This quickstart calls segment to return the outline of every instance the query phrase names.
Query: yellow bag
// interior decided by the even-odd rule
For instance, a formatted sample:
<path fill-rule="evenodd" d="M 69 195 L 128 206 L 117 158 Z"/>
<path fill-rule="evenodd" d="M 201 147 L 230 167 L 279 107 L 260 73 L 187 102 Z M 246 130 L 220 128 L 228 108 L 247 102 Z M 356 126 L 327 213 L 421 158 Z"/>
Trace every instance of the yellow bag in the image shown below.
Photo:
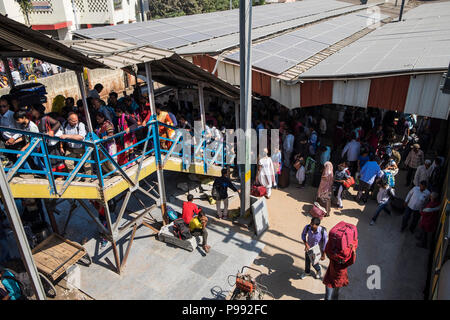
<path fill-rule="evenodd" d="M 198 218 L 199 217 L 195 217 L 192 219 L 191 220 L 189 224 L 190 231 L 192 231 L 196 229 L 202 229 L 202 225 Z"/>

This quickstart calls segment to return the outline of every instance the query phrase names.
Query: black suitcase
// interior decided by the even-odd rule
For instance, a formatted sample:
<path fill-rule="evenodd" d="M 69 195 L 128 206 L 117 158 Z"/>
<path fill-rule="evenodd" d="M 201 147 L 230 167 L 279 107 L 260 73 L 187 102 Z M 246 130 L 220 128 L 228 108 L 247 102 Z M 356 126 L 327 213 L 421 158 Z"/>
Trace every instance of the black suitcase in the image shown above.
<path fill-rule="evenodd" d="M 404 200 L 398 197 L 394 196 L 391 200 L 390 203 L 392 210 L 398 213 L 402 214 L 405 208 L 404 205 Z"/>
<path fill-rule="evenodd" d="M 289 186 L 290 180 L 290 169 L 287 167 L 283 167 L 280 175 L 278 181 L 278 187 L 283 188 L 285 188 Z"/>
<path fill-rule="evenodd" d="M 316 169 L 313 175 L 313 179 L 312 184 L 313 187 L 318 188 L 320 184 L 322 172 L 320 171 L 322 170 Z"/>

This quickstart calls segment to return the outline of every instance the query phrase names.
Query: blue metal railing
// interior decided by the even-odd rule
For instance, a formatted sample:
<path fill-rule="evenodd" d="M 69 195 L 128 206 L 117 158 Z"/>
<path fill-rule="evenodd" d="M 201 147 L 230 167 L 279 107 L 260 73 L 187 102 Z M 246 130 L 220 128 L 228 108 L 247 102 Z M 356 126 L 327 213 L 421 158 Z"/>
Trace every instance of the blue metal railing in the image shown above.
<path fill-rule="evenodd" d="M 105 179 L 115 174 L 119 174 L 132 184 L 134 184 L 125 172 L 128 167 L 143 161 L 150 156 L 155 156 L 156 164 L 164 166 L 169 157 L 179 157 L 182 161 L 183 169 L 186 170 L 192 162 L 202 161 L 205 175 L 212 164 L 224 167 L 228 165 L 232 166 L 233 159 L 227 163 L 227 150 L 233 150 L 232 146 L 220 141 L 207 141 L 204 133 L 195 139 L 198 144 L 193 147 L 190 142 L 193 137 L 186 136 L 189 134 L 177 128 L 157 121 L 154 116 L 145 126 L 140 126 L 128 132 L 123 131 L 108 137 L 101 139 L 93 133 L 88 133 L 87 137 L 82 141 L 61 138 L 41 133 L 36 133 L 12 128 L 0 127 L 0 134 L 7 132 L 23 135 L 29 143 L 27 149 L 23 151 L 13 149 L 13 147 L 0 148 L 0 153 L 2 160 L 9 159 L 13 164 L 4 168 L 9 182 L 18 174 L 31 174 L 46 177 L 49 182 L 50 194 L 62 195 L 74 180 L 78 180 L 82 178 L 97 182 L 102 189 L 105 184 Z M 59 148 L 59 144 L 70 142 L 84 146 L 84 154 L 79 158 L 55 154 L 54 149 Z M 112 154 L 108 153 L 107 145 L 124 139 L 126 135 L 134 135 L 139 132 L 146 137 L 133 143 L 127 147 Z M 52 164 L 52 160 L 62 162 L 73 161 L 74 170 L 68 172 L 59 170 Z M 174 134 L 170 137 L 160 136 L 159 130 L 164 127 L 173 130 Z M 86 164 L 90 164 L 92 175 L 82 171 Z M 56 182 L 59 178 L 65 182 L 57 191 Z M 120 156 L 123 163 L 117 162 Z M 128 159 L 124 154 L 128 154 Z"/>

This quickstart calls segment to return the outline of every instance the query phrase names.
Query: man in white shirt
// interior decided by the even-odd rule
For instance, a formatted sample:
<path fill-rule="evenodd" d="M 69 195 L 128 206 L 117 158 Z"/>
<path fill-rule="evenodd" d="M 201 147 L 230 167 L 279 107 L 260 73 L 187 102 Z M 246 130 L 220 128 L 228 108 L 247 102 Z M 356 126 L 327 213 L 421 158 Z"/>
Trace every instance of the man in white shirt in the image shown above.
<path fill-rule="evenodd" d="M 67 121 L 63 127 L 63 135 L 61 135 L 61 139 L 69 139 L 81 141 L 85 139 L 87 132 L 84 123 L 80 122 L 76 113 L 69 113 Z M 65 154 L 66 157 L 76 158 L 80 158 L 85 154 L 85 149 L 83 145 L 71 142 L 67 142 L 65 148 L 67 150 L 61 150 L 61 153 Z M 73 160 L 65 160 L 65 164 L 70 173 L 73 170 L 75 166 Z M 91 163 L 85 162 L 84 166 L 84 170 L 87 175 L 92 175 Z"/>
<path fill-rule="evenodd" d="M 346 155 L 346 159 L 349 165 L 349 167 L 352 176 L 356 176 L 355 175 L 357 168 L 357 163 L 358 157 L 360 154 L 360 149 L 361 147 L 360 142 L 356 141 L 356 135 L 353 131 L 352 136 L 352 140 L 346 144 L 343 150 L 342 151 L 341 156 L 344 160 L 344 155 Z"/>
<path fill-rule="evenodd" d="M 370 225 L 374 225 L 379 215 L 383 210 L 385 211 L 390 215 L 391 215 L 391 211 L 387 208 L 389 203 L 390 199 L 395 196 L 395 190 L 390 187 L 387 181 L 382 181 L 381 184 L 377 197 L 378 206 L 376 211 L 374 215 L 371 220 Z"/>
<path fill-rule="evenodd" d="M 39 133 L 39 129 L 35 123 L 27 118 L 27 115 L 25 111 L 18 111 L 14 113 L 14 118 L 20 130 L 21 129 L 30 132 Z M 32 166 L 35 169 L 40 169 L 45 168 L 39 158 L 40 157 L 28 157 L 27 161 L 24 165 L 24 169 L 31 169 Z M 25 151 L 30 145 L 32 137 L 24 135 L 17 138 L 24 141 L 23 147 L 21 147 L 20 151 Z M 17 157 L 21 156 L 18 153 Z"/>
<path fill-rule="evenodd" d="M 42 65 L 43 73 L 44 77 L 46 77 L 52 75 L 51 72 L 51 67 L 49 63 L 47 62 L 43 62 Z"/>
<path fill-rule="evenodd" d="M 431 174 L 431 169 L 430 171 L 431 164 L 431 160 L 426 159 L 424 164 L 419 166 L 416 171 L 413 182 L 415 186 L 419 186 L 421 181 L 425 181 L 424 180 L 428 182 L 429 178 Z"/>
<path fill-rule="evenodd" d="M 0 126 L 17 129 L 17 125 L 14 119 L 14 112 L 10 111 L 10 106 L 8 100 L 4 97 L 0 97 Z M 1 133 L 1 140 L 6 149 L 10 149 L 19 150 L 23 145 L 23 141 L 18 139 L 22 136 L 11 132 L 3 131 Z M 8 153 L 6 156 L 10 161 L 15 162 L 17 158 L 15 154 Z"/>
<path fill-rule="evenodd" d="M 405 209 L 402 221 L 401 233 L 405 230 L 409 221 L 411 214 L 413 215 L 409 230 L 413 233 L 419 221 L 420 217 L 420 212 L 425 206 L 430 196 L 430 192 L 427 188 L 427 181 L 421 181 L 419 186 L 413 187 L 409 192 L 405 200 Z"/>
<path fill-rule="evenodd" d="M 15 85 L 19 85 L 22 84 L 22 80 L 20 74 L 21 73 L 17 70 L 13 70 L 12 72 L 11 70 L 11 75 L 14 83 Z"/>

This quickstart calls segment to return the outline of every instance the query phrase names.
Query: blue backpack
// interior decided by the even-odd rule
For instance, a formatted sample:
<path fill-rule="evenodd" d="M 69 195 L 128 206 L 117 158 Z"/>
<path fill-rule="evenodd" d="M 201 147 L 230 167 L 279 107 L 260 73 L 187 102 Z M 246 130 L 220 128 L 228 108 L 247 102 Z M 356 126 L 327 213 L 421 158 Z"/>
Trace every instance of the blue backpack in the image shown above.
<path fill-rule="evenodd" d="M 169 218 L 170 221 L 174 221 L 174 220 L 178 219 L 178 214 L 174 209 L 169 206 L 167 206 L 167 214 Z"/>
<path fill-rule="evenodd" d="M 382 181 L 386 183 L 391 187 L 395 187 L 395 180 L 394 176 L 391 172 L 387 171 L 384 171 L 384 175 L 383 176 Z"/>

